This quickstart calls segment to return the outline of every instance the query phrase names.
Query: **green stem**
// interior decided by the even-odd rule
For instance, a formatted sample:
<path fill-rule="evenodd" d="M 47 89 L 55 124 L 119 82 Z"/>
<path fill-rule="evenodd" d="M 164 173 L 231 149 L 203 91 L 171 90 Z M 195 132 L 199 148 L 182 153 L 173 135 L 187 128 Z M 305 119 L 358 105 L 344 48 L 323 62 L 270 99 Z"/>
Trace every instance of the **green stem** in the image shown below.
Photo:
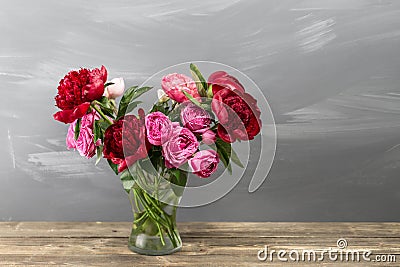
<path fill-rule="evenodd" d="M 164 237 L 159 224 L 156 224 L 158 229 L 161 241 L 161 242 L 165 247 L 165 242 Z"/>
<path fill-rule="evenodd" d="M 144 219 L 148 218 L 148 217 L 147 213 L 144 213 L 141 215 L 142 216 L 134 220 L 134 223 L 138 223 L 137 224 L 144 220 Z"/>
<path fill-rule="evenodd" d="M 154 207 L 160 214 L 165 216 L 166 214 L 158 205 L 153 199 L 152 197 L 146 194 L 143 194 L 144 198 L 149 202 L 151 202 L 149 203 L 153 205 L 151 206 L 155 206 Z"/>
<path fill-rule="evenodd" d="M 168 228 L 168 223 L 167 223 L 160 217 L 155 215 L 154 213 L 151 208 L 151 207 L 146 201 L 142 195 L 137 191 L 135 189 L 135 193 L 136 191 L 138 195 L 138 198 L 140 202 L 144 208 L 147 214 L 154 220 L 158 223 L 162 225 L 163 227 Z"/>
<path fill-rule="evenodd" d="M 160 202 L 154 199 L 149 195 L 145 193 L 143 193 L 143 196 L 146 201 L 151 205 L 148 206 L 154 207 L 160 214 L 160 218 L 163 218 L 168 225 L 173 229 L 173 224 L 170 220 L 170 216 L 161 208 L 160 207 Z"/>
<path fill-rule="evenodd" d="M 175 228 L 168 214 L 160 208 L 157 204 L 151 197 L 144 194 L 144 198 L 149 202 L 150 202 L 151 206 L 155 208 L 160 214 L 159 218 L 164 220 L 163 221 L 168 225 L 166 226 L 164 226 L 169 237 L 176 247 L 177 240 L 178 242 L 178 237 L 176 233 L 174 228 Z M 171 234 L 172 232 L 172 236 Z"/>
<path fill-rule="evenodd" d="M 101 109 L 96 105 L 96 101 L 93 102 L 95 103 L 91 105 L 99 114 L 101 117 L 111 125 L 114 123 L 101 111 Z"/>
<path fill-rule="evenodd" d="M 134 188 L 134 198 L 138 208 L 140 209 L 140 204 L 143 207 L 146 217 L 154 222 L 157 228 L 160 235 L 161 242 L 165 245 L 164 235 L 163 237 L 162 229 L 165 229 L 165 232 L 175 247 L 178 246 L 179 238 L 174 228 L 174 224 L 172 223 L 171 219 L 167 213 L 159 207 L 160 204 L 156 201 L 152 199 L 149 195 L 140 188 Z M 137 219 L 141 221 L 143 217 Z"/>
<path fill-rule="evenodd" d="M 178 239 L 175 239 L 168 230 L 166 232 L 174 247 L 177 247 L 178 245 Z M 175 233 L 175 231 L 171 231 L 174 233 Z"/>

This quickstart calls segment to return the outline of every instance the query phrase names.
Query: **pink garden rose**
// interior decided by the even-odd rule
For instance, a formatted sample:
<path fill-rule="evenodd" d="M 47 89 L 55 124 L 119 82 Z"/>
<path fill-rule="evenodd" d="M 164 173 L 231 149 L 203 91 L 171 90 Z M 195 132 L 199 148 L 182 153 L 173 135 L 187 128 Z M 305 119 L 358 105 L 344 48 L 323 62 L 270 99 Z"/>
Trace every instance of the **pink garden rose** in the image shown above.
<path fill-rule="evenodd" d="M 216 139 L 216 135 L 213 131 L 209 130 L 205 131 L 202 135 L 202 142 L 207 145 L 211 145 L 211 144 L 215 143 Z"/>
<path fill-rule="evenodd" d="M 189 129 L 175 125 L 173 125 L 173 129 L 168 135 L 164 133 L 162 137 L 163 142 L 162 147 L 162 153 L 165 159 L 165 164 L 167 168 L 177 168 L 183 164 L 198 150 L 199 144 L 196 137 Z"/>
<path fill-rule="evenodd" d="M 203 150 L 196 153 L 193 158 L 189 159 L 188 163 L 194 173 L 200 177 L 205 178 L 210 177 L 217 169 L 218 164 L 219 162 L 219 158 L 215 150 Z"/>
<path fill-rule="evenodd" d="M 150 143 L 158 146 L 162 144 L 162 139 L 161 137 L 163 132 L 168 135 L 172 128 L 172 123 L 168 117 L 162 113 L 160 112 L 155 112 L 148 114 L 145 118 L 145 127 L 146 125 L 147 138 L 149 142 Z"/>
<path fill-rule="evenodd" d="M 74 131 L 77 121 L 74 121 L 70 126 L 68 130 L 66 141 L 66 146 L 67 144 L 68 149 L 76 149 L 80 155 L 85 157 L 90 158 L 94 156 L 96 152 L 96 147 L 101 145 L 101 140 L 99 139 L 95 144 L 94 141 L 93 127 L 94 121 L 100 118 L 96 111 L 94 111 L 88 114 L 87 114 L 82 117 L 81 122 L 80 132 L 76 141 L 74 135 Z"/>
<path fill-rule="evenodd" d="M 182 110 L 180 115 L 183 126 L 195 133 L 203 133 L 208 130 L 211 123 L 211 117 L 209 113 L 205 110 L 192 103 L 188 103 L 184 109 Z"/>
<path fill-rule="evenodd" d="M 115 78 L 110 81 L 110 82 L 114 83 L 113 84 L 106 87 L 105 92 L 105 96 L 110 99 L 114 99 L 124 94 L 125 86 L 124 80 L 121 76 L 120 78 Z"/>
<path fill-rule="evenodd" d="M 169 97 L 179 103 L 181 103 L 189 99 L 182 93 L 182 90 L 186 91 L 189 94 L 195 98 L 200 97 L 196 87 L 196 83 L 189 77 L 185 75 L 176 73 L 172 73 L 167 75 L 162 78 L 161 84 L 162 88 Z"/>

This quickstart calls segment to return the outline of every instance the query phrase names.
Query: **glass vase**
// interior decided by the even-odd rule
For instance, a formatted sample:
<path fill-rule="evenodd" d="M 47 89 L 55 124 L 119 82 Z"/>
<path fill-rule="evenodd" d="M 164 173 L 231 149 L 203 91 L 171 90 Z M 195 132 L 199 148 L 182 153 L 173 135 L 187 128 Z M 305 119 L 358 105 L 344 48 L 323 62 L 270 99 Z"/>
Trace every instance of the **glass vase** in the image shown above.
<path fill-rule="evenodd" d="M 134 175 L 136 178 L 135 184 L 131 189 L 129 196 L 133 213 L 133 220 L 131 233 L 129 237 L 128 246 L 131 251 L 141 254 L 148 255 L 164 255 L 171 254 L 180 250 L 182 246 L 182 243 L 176 223 L 176 216 L 177 208 L 183 192 L 182 188 L 175 188 L 174 181 L 178 175 L 179 180 L 186 182 L 186 173 L 180 171 L 174 174 L 168 171 L 158 172 L 149 172 L 141 167 L 134 170 Z"/>

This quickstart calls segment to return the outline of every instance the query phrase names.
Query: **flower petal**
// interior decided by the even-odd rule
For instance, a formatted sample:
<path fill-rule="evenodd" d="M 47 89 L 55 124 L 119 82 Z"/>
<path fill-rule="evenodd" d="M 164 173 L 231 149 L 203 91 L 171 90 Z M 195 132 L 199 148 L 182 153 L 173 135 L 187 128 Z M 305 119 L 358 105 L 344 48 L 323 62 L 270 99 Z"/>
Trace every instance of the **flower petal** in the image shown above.
<path fill-rule="evenodd" d="M 107 79 L 107 73 L 108 75 L 107 70 L 105 67 L 105 66 L 102 65 L 101 68 L 101 72 L 103 84 L 106 83 Z"/>
<path fill-rule="evenodd" d="M 233 143 L 235 141 L 229 134 L 224 127 L 220 124 L 219 124 L 217 129 L 217 133 L 220 138 L 224 141 L 228 143 Z"/>
<path fill-rule="evenodd" d="M 53 116 L 55 120 L 65 123 L 65 124 L 74 122 L 75 120 L 83 117 L 86 113 L 89 108 L 90 104 L 89 102 L 85 102 L 75 107 L 74 109 L 70 110 L 66 110 L 60 111 L 54 114 Z"/>

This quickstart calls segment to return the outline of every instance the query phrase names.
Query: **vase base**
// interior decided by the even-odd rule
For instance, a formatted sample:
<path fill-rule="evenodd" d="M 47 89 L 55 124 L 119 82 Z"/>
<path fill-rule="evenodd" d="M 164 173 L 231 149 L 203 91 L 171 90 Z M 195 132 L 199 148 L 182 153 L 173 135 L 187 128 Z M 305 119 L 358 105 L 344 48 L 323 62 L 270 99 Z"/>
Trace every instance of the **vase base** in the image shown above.
<path fill-rule="evenodd" d="M 152 250 L 142 249 L 132 245 L 128 244 L 128 248 L 133 252 L 144 255 L 153 256 L 157 256 L 168 255 L 177 252 L 181 250 L 182 246 L 166 250 Z"/>

